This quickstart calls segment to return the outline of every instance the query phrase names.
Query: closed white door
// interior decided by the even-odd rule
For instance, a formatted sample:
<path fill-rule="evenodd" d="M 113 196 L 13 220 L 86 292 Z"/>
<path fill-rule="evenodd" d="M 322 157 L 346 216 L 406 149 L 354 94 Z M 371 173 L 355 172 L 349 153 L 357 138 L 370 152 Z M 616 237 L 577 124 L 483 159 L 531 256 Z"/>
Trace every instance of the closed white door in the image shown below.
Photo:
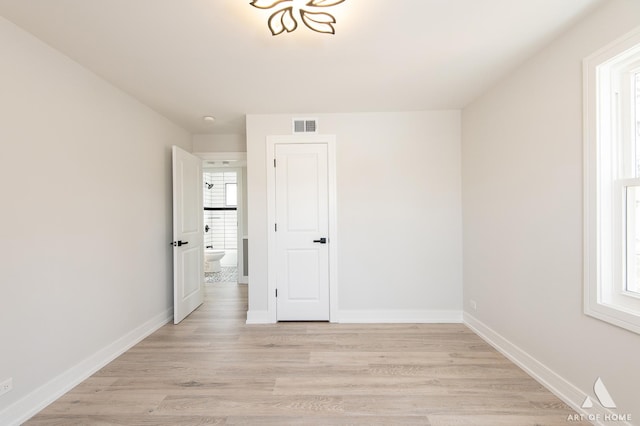
<path fill-rule="evenodd" d="M 328 209 L 329 205 L 328 182 L 328 148 L 326 144 L 276 144 L 275 149 L 275 183 L 276 247 L 277 320 L 282 321 L 311 320 L 329 320 L 329 251 L 328 246 L 329 224 Z"/>
<path fill-rule="evenodd" d="M 203 287 L 204 275 L 203 264 L 204 258 L 203 235 L 202 173 L 201 160 L 197 157 L 175 146 L 172 150 L 173 174 L 173 243 L 174 285 L 174 323 L 177 324 L 203 303 L 204 291 Z"/>

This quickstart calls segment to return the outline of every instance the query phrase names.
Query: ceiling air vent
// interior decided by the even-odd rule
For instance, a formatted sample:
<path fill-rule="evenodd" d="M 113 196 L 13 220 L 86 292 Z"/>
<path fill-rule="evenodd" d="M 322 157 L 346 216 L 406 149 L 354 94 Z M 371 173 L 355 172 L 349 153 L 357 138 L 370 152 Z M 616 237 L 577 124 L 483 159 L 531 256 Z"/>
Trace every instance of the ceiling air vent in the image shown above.
<path fill-rule="evenodd" d="M 293 134 L 306 133 L 317 133 L 317 119 L 293 119 Z"/>

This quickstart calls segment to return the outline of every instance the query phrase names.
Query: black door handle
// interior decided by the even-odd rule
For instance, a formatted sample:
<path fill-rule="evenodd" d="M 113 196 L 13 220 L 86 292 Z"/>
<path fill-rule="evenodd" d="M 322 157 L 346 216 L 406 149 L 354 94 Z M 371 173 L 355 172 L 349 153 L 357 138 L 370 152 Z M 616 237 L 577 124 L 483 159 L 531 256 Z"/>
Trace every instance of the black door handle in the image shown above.
<path fill-rule="evenodd" d="M 326 244 L 327 242 L 327 238 L 323 238 L 325 237 L 321 238 L 317 240 L 313 240 L 314 243 Z"/>
<path fill-rule="evenodd" d="M 175 247 L 180 247 L 188 244 L 188 242 L 184 242 L 180 240 L 179 241 L 175 241 L 169 244 Z"/>

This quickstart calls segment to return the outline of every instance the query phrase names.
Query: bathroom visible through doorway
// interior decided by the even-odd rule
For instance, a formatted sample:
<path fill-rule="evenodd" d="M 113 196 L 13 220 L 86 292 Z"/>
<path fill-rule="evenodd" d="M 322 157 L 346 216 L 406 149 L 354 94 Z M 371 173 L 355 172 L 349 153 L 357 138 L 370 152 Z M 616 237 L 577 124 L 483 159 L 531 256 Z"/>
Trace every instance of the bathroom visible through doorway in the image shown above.
<path fill-rule="evenodd" d="M 208 284 L 238 282 L 238 242 L 239 231 L 238 226 L 239 222 L 238 207 L 239 191 L 238 178 L 239 174 L 237 170 L 223 169 L 207 169 L 203 173 L 204 236 L 205 248 L 204 270 L 205 274 L 204 281 Z"/>

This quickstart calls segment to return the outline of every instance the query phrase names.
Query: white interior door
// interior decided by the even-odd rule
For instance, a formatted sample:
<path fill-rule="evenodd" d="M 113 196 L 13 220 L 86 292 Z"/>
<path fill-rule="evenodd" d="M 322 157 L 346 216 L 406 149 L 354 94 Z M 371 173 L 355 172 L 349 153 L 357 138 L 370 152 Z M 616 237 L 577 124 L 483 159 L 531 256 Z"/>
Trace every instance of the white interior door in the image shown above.
<path fill-rule="evenodd" d="M 203 263 L 204 259 L 203 236 L 202 167 L 199 158 L 175 146 L 172 150 L 173 178 L 173 243 L 174 289 L 174 323 L 177 324 L 203 303 L 204 292 L 203 287 L 204 276 Z"/>
<path fill-rule="evenodd" d="M 328 148 L 326 144 L 309 144 L 276 144 L 275 149 L 275 211 L 277 227 L 275 235 L 276 246 L 277 320 L 329 320 L 329 240 Z"/>

